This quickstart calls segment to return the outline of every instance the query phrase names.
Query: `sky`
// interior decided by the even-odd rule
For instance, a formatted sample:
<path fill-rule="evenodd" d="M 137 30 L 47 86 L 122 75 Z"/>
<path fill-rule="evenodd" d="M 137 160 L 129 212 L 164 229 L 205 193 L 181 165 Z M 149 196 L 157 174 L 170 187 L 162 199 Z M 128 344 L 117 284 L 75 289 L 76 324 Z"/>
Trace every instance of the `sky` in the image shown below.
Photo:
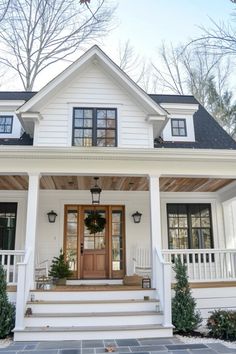
<path fill-rule="evenodd" d="M 177 44 L 181 42 L 185 42 L 201 33 L 199 26 L 209 26 L 211 22 L 210 17 L 216 21 L 228 20 L 234 6 L 230 0 L 138 0 L 118 0 L 117 14 L 119 25 L 111 34 L 107 41 L 105 48 L 112 56 L 119 41 L 125 42 L 127 38 L 141 56 L 152 57 L 156 55 L 158 49 L 163 41 L 169 43 Z"/>
<path fill-rule="evenodd" d="M 116 13 L 117 19 L 117 24 L 115 29 L 99 44 L 102 48 L 113 60 L 117 61 L 118 48 L 120 43 L 124 43 L 129 40 L 135 51 L 141 57 L 154 60 L 157 58 L 158 49 L 162 42 L 169 43 L 171 42 L 176 45 L 181 42 L 185 42 L 201 33 L 199 27 L 200 26 L 210 27 L 210 17 L 216 21 L 229 20 L 232 9 L 236 6 L 229 0 L 134 0 L 117 0 L 118 4 Z M 69 64 L 68 62 L 54 65 L 40 80 L 34 89 L 39 89 Z M 2 80 L 0 90 L 6 90 L 23 89 L 13 75 L 12 79 Z"/>

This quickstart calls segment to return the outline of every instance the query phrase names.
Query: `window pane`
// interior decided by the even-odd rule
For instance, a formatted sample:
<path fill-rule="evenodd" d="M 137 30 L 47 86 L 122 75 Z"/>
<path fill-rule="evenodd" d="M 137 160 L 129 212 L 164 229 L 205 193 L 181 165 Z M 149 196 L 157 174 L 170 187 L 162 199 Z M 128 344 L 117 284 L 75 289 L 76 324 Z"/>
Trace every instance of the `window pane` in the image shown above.
<path fill-rule="evenodd" d="M 179 129 L 178 128 L 174 128 L 173 131 L 173 135 L 179 135 Z"/>
<path fill-rule="evenodd" d="M 13 118 L 7 117 L 6 116 L 5 123 L 6 124 L 11 125 L 12 119 Z"/>
<path fill-rule="evenodd" d="M 100 128 L 106 128 L 106 120 L 100 119 L 97 121 L 97 127 Z"/>
<path fill-rule="evenodd" d="M 95 237 L 95 249 L 104 249 L 105 247 L 105 241 L 104 236 L 100 236 L 102 237 Z"/>
<path fill-rule="evenodd" d="M 76 235 L 77 233 L 77 221 L 76 223 L 74 222 L 68 222 L 67 225 L 67 233 L 71 235 Z"/>
<path fill-rule="evenodd" d="M 185 136 L 186 135 L 185 130 L 185 129 L 180 128 L 179 131 L 179 135 L 181 136 Z"/>
<path fill-rule="evenodd" d="M 116 125 L 115 120 L 107 120 L 107 128 L 115 128 Z"/>
<path fill-rule="evenodd" d="M 97 117 L 98 119 L 105 118 L 106 118 L 106 110 L 104 110 L 98 109 L 97 112 Z"/>
<path fill-rule="evenodd" d="M 178 124 L 180 128 L 184 128 L 185 126 L 185 121 L 183 120 L 179 120 L 178 123 L 180 124 Z"/>
<path fill-rule="evenodd" d="M 100 138 L 98 139 L 97 140 L 97 146 L 101 147 L 106 146 L 106 140 L 101 138 Z"/>
<path fill-rule="evenodd" d="M 115 110 L 107 110 L 107 118 L 110 119 L 115 119 Z"/>
<path fill-rule="evenodd" d="M 92 130 L 90 129 L 84 129 L 83 133 L 84 131 L 84 136 L 85 138 L 93 136 L 92 135 Z"/>
<path fill-rule="evenodd" d="M 176 128 L 177 126 L 178 128 L 178 121 L 176 120 L 172 120 L 171 123 L 172 123 L 172 127 Z"/>
<path fill-rule="evenodd" d="M 92 138 L 86 138 L 84 139 L 83 140 L 83 146 L 86 147 L 91 147 L 92 145 Z"/>
<path fill-rule="evenodd" d="M 182 228 L 187 228 L 188 227 L 187 222 L 187 218 L 179 218 L 179 227 Z"/>
<path fill-rule="evenodd" d="M 94 249 L 95 246 L 94 241 L 95 241 L 93 236 L 88 236 L 84 237 L 84 249 Z"/>
<path fill-rule="evenodd" d="M 83 139 L 79 138 L 75 138 L 74 141 L 74 145 L 77 146 L 83 146 Z"/>
<path fill-rule="evenodd" d="M 74 126 L 77 127 L 83 127 L 83 121 L 84 123 L 83 119 L 75 119 L 74 122 Z"/>
<path fill-rule="evenodd" d="M 114 147 L 115 145 L 115 139 L 106 139 L 106 146 L 109 147 Z"/>
<path fill-rule="evenodd" d="M 77 138 L 79 137 L 83 137 L 83 130 L 81 129 L 75 129 L 74 132 L 74 137 Z"/>
<path fill-rule="evenodd" d="M 198 249 L 202 247 L 200 247 L 201 241 L 201 231 L 198 229 L 193 229 L 192 232 L 192 247 Z"/>
<path fill-rule="evenodd" d="M 182 204 L 179 204 L 178 207 L 178 213 L 179 217 L 187 217 L 187 209 L 186 205 Z"/>
<path fill-rule="evenodd" d="M 115 131 L 113 130 L 107 130 L 106 133 L 106 137 L 109 138 L 115 138 Z"/>
<path fill-rule="evenodd" d="M 106 130 L 99 129 L 97 132 L 97 137 L 100 138 L 104 138 L 106 135 Z"/>
<path fill-rule="evenodd" d="M 208 218 L 201 218 L 201 227 L 210 227 L 210 219 Z"/>
<path fill-rule="evenodd" d="M 83 110 L 81 109 L 75 109 L 74 112 L 74 117 L 77 118 L 83 118 Z"/>
<path fill-rule="evenodd" d="M 91 109 L 85 109 L 84 112 L 84 118 L 88 118 L 92 119 L 93 115 L 93 110 Z"/>
<path fill-rule="evenodd" d="M 201 216 L 202 217 L 210 217 L 210 211 L 209 207 L 207 208 L 208 207 L 205 208 L 201 206 L 201 212 L 200 210 Z"/>
<path fill-rule="evenodd" d="M 210 229 L 202 229 L 202 248 L 212 248 L 212 242 L 211 238 Z"/>
<path fill-rule="evenodd" d="M 84 119 L 84 127 L 88 127 L 91 128 L 92 126 L 92 119 Z"/>
<path fill-rule="evenodd" d="M 178 218 L 171 218 L 173 217 L 169 218 L 169 227 L 173 228 L 177 228 L 178 226 Z"/>
<path fill-rule="evenodd" d="M 191 221 L 192 219 L 192 227 L 200 227 L 201 226 L 200 223 L 200 218 L 196 218 L 192 217 Z"/>

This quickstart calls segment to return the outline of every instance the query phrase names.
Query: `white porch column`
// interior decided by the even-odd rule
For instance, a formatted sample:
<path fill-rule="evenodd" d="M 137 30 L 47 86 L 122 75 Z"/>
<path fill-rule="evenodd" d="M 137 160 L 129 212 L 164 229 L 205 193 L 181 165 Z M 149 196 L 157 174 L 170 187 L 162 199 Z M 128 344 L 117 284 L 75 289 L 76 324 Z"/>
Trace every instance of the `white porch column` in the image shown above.
<path fill-rule="evenodd" d="M 29 248 L 31 251 L 30 264 L 31 268 L 30 281 L 30 288 L 34 286 L 34 276 L 35 254 L 36 239 L 37 219 L 38 206 L 39 190 L 39 186 L 40 176 L 39 172 L 34 174 L 29 174 L 28 193 L 27 210 L 26 231 L 25 248 L 26 252 Z"/>
<path fill-rule="evenodd" d="M 156 280 L 157 278 L 155 262 L 155 251 L 156 247 L 157 249 L 161 250 L 162 247 L 161 242 L 161 221 L 160 204 L 160 200 L 159 175 L 149 175 L 149 185 L 150 207 L 150 220 L 151 226 L 150 224 L 151 238 L 152 260 L 153 260 L 152 265 L 153 263 L 152 276 L 152 283 L 155 288 L 156 285 Z"/>

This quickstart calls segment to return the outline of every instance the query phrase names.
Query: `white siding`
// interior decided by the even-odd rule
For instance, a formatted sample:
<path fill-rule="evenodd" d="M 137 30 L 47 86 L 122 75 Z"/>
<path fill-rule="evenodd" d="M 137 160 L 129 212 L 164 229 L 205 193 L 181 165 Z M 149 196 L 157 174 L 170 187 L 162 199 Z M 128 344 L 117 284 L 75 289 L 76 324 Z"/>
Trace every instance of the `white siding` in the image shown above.
<path fill-rule="evenodd" d="M 59 91 L 56 95 L 47 102 L 40 112 L 44 119 L 36 126 L 35 133 L 34 145 L 41 146 L 71 146 L 72 134 L 72 111 L 73 107 L 100 107 L 117 108 L 118 126 L 118 147 L 144 148 L 153 147 L 152 130 L 152 126 L 145 121 L 146 113 L 132 97 L 119 86 L 97 65 L 91 65 L 65 87 Z"/>
<path fill-rule="evenodd" d="M 195 299 L 197 304 L 197 308 L 201 313 L 203 320 L 203 325 L 210 316 L 212 311 L 219 309 L 224 310 L 232 310 L 236 311 L 236 287 L 216 287 L 214 288 L 198 288 L 192 289 L 192 294 Z"/>

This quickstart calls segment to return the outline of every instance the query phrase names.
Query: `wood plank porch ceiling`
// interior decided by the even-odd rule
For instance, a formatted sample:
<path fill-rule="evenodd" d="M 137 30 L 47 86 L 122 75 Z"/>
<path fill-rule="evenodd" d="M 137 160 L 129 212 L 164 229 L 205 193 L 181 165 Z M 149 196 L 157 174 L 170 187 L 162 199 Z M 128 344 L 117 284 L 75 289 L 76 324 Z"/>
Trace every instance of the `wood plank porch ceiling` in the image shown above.
<path fill-rule="evenodd" d="M 161 177 L 160 180 L 160 188 L 161 192 L 216 192 L 236 180 L 232 179 L 221 179 L 205 178 Z M 43 190 L 89 190 L 94 184 L 93 177 L 89 176 L 41 176 L 40 187 Z M 148 191 L 149 188 L 148 183 L 148 179 L 145 177 L 129 177 L 107 176 L 101 176 L 98 183 L 103 190 L 132 191 Z M 0 176 L 0 190 L 28 190 L 28 177 L 18 175 L 14 176 Z"/>

